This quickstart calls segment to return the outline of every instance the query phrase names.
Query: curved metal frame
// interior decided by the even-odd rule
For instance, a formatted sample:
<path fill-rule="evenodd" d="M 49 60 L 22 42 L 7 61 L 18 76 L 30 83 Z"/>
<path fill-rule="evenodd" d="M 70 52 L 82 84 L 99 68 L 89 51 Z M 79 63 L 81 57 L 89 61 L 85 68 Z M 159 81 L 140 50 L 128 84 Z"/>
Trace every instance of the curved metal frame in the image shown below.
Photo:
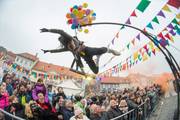
<path fill-rule="evenodd" d="M 110 22 L 97 22 L 99 23 L 94 23 L 88 24 L 77 26 L 77 28 L 80 27 L 90 26 L 97 25 L 115 25 L 127 27 L 132 28 L 136 30 L 141 32 L 142 33 L 152 41 L 159 49 L 163 54 L 164 55 L 166 60 L 170 67 L 172 72 L 175 79 L 175 85 L 177 86 L 175 86 L 177 90 L 177 112 L 176 116 L 178 120 L 179 119 L 180 109 L 180 94 L 179 96 L 180 92 L 180 68 L 177 62 L 171 53 L 167 48 L 163 46 L 159 46 L 159 44 L 157 44 L 157 41 L 155 37 L 153 37 L 155 36 L 151 34 L 136 27 L 129 25 L 120 23 Z"/>

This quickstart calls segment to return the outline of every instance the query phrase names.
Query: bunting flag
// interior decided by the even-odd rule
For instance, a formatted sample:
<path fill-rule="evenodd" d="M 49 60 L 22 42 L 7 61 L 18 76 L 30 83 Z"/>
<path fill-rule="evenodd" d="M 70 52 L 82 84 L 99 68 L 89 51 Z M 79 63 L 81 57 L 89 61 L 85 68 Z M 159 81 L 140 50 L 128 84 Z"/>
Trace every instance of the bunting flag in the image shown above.
<path fill-rule="evenodd" d="M 161 37 L 159 38 L 165 39 L 165 38 L 162 33 L 161 31 L 158 35 L 158 37 Z"/>
<path fill-rule="evenodd" d="M 180 1 L 178 0 L 168 0 L 168 3 L 166 4 L 168 4 L 178 9 L 179 9 L 180 5 Z"/>
<path fill-rule="evenodd" d="M 156 54 L 156 49 L 153 49 L 152 52 L 155 56 Z"/>
<path fill-rule="evenodd" d="M 133 54 L 134 62 L 138 57 L 138 51 L 137 51 Z"/>
<path fill-rule="evenodd" d="M 136 37 L 139 41 L 140 39 L 140 32 Z"/>
<path fill-rule="evenodd" d="M 128 20 L 124 23 L 128 24 L 131 24 L 130 18 L 128 18 Z"/>
<path fill-rule="evenodd" d="M 130 47 L 130 42 L 127 46 L 128 50 Z"/>
<path fill-rule="evenodd" d="M 116 38 L 119 38 L 119 30 L 116 35 Z"/>
<path fill-rule="evenodd" d="M 165 5 L 162 9 L 165 11 L 170 12 L 172 12 L 168 6 L 169 5 Z"/>
<path fill-rule="evenodd" d="M 169 46 L 169 44 L 168 40 L 162 39 L 159 40 L 161 46 L 166 47 L 168 44 Z"/>
<path fill-rule="evenodd" d="M 171 33 L 174 37 L 176 35 L 176 31 L 175 33 L 173 29 L 172 29 L 168 32 Z"/>
<path fill-rule="evenodd" d="M 166 18 L 162 10 L 160 10 L 160 12 L 156 15 Z"/>
<path fill-rule="evenodd" d="M 115 36 L 112 41 L 113 46 L 114 44 Z"/>
<path fill-rule="evenodd" d="M 142 61 L 146 61 L 148 58 L 147 54 L 144 54 L 142 58 L 144 60 Z"/>
<path fill-rule="evenodd" d="M 137 9 L 142 12 L 146 11 L 145 10 L 149 5 L 151 1 L 147 0 L 141 0 L 141 1 L 137 7 L 136 9 Z"/>
<path fill-rule="evenodd" d="M 177 25 L 179 25 L 178 21 L 177 21 L 175 17 L 172 22 L 173 23 Z"/>
<path fill-rule="evenodd" d="M 176 16 L 177 19 L 180 19 L 180 14 L 179 12 Z"/>
<path fill-rule="evenodd" d="M 151 23 L 151 22 L 145 27 L 151 28 L 149 29 L 153 29 L 153 27 Z"/>
<path fill-rule="evenodd" d="M 134 17 L 138 17 L 137 16 L 135 12 L 135 9 L 130 16 Z"/>
<path fill-rule="evenodd" d="M 174 29 L 174 27 L 171 22 L 167 27 L 171 29 Z"/>
<path fill-rule="evenodd" d="M 134 47 L 135 44 L 135 39 L 134 39 L 131 41 Z"/>
<path fill-rule="evenodd" d="M 155 16 L 152 21 L 158 24 L 159 24 L 158 18 Z"/>

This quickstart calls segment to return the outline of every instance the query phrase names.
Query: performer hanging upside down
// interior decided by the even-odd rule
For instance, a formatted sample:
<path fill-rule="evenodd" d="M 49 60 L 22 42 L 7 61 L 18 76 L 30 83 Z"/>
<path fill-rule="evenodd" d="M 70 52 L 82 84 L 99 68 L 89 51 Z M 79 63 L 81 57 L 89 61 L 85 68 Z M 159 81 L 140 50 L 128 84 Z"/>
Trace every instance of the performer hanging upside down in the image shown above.
<path fill-rule="evenodd" d="M 75 54 L 83 58 L 86 62 L 92 71 L 96 74 L 98 73 L 99 69 L 98 65 L 100 56 L 101 55 L 105 53 L 112 53 L 114 55 L 118 56 L 121 54 L 117 51 L 113 50 L 106 47 L 103 47 L 97 48 L 85 46 L 82 41 L 79 41 L 76 36 L 74 37 L 73 37 L 62 30 L 56 29 L 48 29 L 44 28 L 40 30 L 42 31 L 40 32 L 48 32 L 60 34 L 61 36 L 58 38 L 60 43 L 63 47 L 59 49 L 48 50 L 44 50 L 42 49 L 43 52 L 46 53 L 48 52 L 53 53 L 61 52 L 70 51 L 74 54 Z M 93 56 L 96 55 L 98 56 L 96 62 L 93 60 Z"/>

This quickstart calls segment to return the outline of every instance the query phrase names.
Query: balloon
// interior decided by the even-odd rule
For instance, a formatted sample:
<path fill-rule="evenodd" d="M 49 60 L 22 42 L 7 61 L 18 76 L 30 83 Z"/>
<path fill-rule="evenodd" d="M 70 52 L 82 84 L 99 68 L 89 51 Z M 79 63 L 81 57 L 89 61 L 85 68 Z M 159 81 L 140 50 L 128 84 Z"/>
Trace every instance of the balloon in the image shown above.
<path fill-rule="evenodd" d="M 73 8 L 70 8 L 70 12 L 74 11 L 73 10 Z"/>
<path fill-rule="evenodd" d="M 88 33 L 89 31 L 90 30 L 86 29 L 85 28 L 84 33 Z"/>
<path fill-rule="evenodd" d="M 72 24 L 72 19 L 69 19 L 68 22 L 68 24 Z"/>
<path fill-rule="evenodd" d="M 78 9 L 78 6 L 76 5 L 73 6 L 74 9 Z"/>
<path fill-rule="evenodd" d="M 78 13 L 78 10 L 77 9 L 73 9 L 72 13 L 75 15 L 79 14 Z"/>
<path fill-rule="evenodd" d="M 91 18 L 93 21 L 97 19 L 96 18 L 95 16 L 91 16 L 93 17 Z"/>
<path fill-rule="evenodd" d="M 78 31 L 81 32 L 82 32 L 82 28 L 80 27 L 78 27 Z"/>
<path fill-rule="evenodd" d="M 66 18 L 71 18 L 71 14 L 69 13 L 67 13 L 66 16 Z"/>
<path fill-rule="evenodd" d="M 83 3 L 83 7 L 86 8 L 88 7 L 88 4 L 87 3 Z"/>
<path fill-rule="evenodd" d="M 73 23 L 71 27 L 73 29 L 75 29 L 76 27 Z"/>
<path fill-rule="evenodd" d="M 92 16 L 96 16 L 96 13 L 93 13 Z"/>
<path fill-rule="evenodd" d="M 90 13 L 90 9 L 87 9 L 86 11 L 86 15 L 89 15 Z"/>
<path fill-rule="evenodd" d="M 76 17 L 72 12 L 71 14 L 71 18 L 75 18 Z"/>

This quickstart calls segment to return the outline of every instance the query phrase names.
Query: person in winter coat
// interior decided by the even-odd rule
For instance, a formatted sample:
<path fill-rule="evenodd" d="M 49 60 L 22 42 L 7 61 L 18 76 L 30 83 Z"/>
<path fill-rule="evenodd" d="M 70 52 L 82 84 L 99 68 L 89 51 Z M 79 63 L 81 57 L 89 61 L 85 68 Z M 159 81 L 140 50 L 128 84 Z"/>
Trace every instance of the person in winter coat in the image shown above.
<path fill-rule="evenodd" d="M 110 103 L 110 109 L 108 111 L 108 118 L 111 119 L 116 117 L 120 115 L 121 115 L 119 108 L 117 106 L 117 102 L 115 100 L 111 100 Z"/>
<path fill-rule="evenodd" d="M 76 109 L 74 112 L 75 115 L 69 119 L 72 120 L 88 120 L 90 119 L 86 117 L 88 116 L 83 115 L 83 111 L 80 109 Z"/>
<path fill-rule="evenodd" d="M 14 95 L 13 95 L 9 97 L 9 104 L 10 102 L 9 106 L 6 107 L 5 110 L 10 113 L 16 116 L 23 118 L 25 118 L 24 107 L 23 105 L 18 102 L 18 98 Z M 5 115 L 5 120 L 12 120 L 12 118 L 7 115 Z"/>
<path fill-rule="evenodd" d="M 45 86 L 42 79 L 40 77 L 37 81 L 37 83 L 35 85 L 33 91 L 32 89 L 32 94 L 33 100 L 36 100 L 34 101 L 38 100 L 38 98 L 37 94 L 41 92 L 41 94 L 42 92 L 45 97 L 45 102 L 49 102 L 48 97 L 48 91 Z"/>
<path fill-rule="evenodd" d="M 22 85 L 19 85 L 18 94 L 17 93 L 19 104 L 20 102 L 23 106 L 24 105 L 30 101 L 31 99 L 31 98 L 27 92 L 26 91 L 26 86 L 24 84 L 20 84 Z"/>
<path fill-rule="evenodd" d="M 65 108 L 63 110 L 63 119 L 65 120 L 69 120 L 73 115 L 74 117 L 74 113 L 73 104 L 71 100 L 66 100 L 65 103 Z"/>
<path fill-rule="evenodd" d="M 7 100 L 9 100 L 9 96 L 5 89 L 5 87 L 4 89 L 1 85 L 0 87 L 0 108 L 3 109 L 9 105 L 9 101 Z"/>

